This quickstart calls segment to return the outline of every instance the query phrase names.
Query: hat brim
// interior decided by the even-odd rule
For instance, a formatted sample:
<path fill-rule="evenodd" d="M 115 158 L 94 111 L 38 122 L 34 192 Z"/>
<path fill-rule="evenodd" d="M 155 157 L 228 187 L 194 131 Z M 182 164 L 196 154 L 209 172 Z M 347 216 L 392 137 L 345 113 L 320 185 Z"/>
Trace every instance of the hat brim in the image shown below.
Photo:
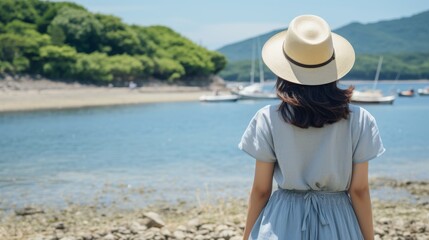
<path fill-rule="evenodd" d="M 329 83 L 338 80 L 347 74 L 353 67 L 355 60 L 355 53 L 351 44 L 344 38 L 337 34 L 332 33 L 333 46 L 335 53 L 335 59 L 326 65 L 316 68 L 307 68 L 296 65 L 288 60 L 283 53 L 283 43 L 286 37 L 287 29 L 275 35 L 268 40 L 263 47 L 262 52 L 262 58 L 264 62 L 273 73 L 284 80 L 303 85 L 320 85 Z"/>

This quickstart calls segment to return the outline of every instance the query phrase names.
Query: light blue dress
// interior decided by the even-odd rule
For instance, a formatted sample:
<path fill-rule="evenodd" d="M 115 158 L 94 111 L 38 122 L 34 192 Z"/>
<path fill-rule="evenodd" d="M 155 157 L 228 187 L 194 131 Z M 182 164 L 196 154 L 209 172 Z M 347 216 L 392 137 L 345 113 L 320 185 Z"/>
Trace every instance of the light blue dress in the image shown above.
<path fill-rule="evenodd" d="M 278 185 L 278 189 L 271 196 L 252 229 L 250 239 L 268 239 L 272 240 L 297 239 L 363 239 L 358 223 L 347 192 L 351 181 L 353 163 L 359 163 L 368 161 L 381 155 L 385 150 L 383 146 L 375 119 L 370 113 L 361 107 L 349 104 L 351 112 L 348 119 L 343 119 L 333 124 L 326 125 L 322 128 L 313 128 L 303 129 L 286 123 L 278 110 L 278 105 L 267 106 L 259 110 L 250 122 L 242 137 L 238 147 L 258 161 L 271 162 L 275 163 L 274 178 Z"/>

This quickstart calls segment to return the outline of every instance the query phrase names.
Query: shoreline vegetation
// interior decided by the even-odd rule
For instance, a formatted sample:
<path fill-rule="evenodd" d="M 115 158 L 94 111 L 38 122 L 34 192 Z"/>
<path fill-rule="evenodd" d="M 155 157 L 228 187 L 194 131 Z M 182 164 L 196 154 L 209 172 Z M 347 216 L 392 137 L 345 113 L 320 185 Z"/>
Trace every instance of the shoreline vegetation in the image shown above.
<path fill-rule="evenodd" d="M 234 199 L 220 199 L 214 202 L 202 202 L 190 203 L 180 202 L 176 204 L 158 204 L 142 208 L 125 209 L 113 204 L 107 205 L 98 204 L 82 205 L 71 203 L 66 207 L 58 208 L 48 206 L 34 206 L 0 211 L 0 239 L 9 240 L 31 239 L 36 240 L 88 240 L 157 239 L 200 239 L 239 240 L 244 229 L 247 204 L 247 199 L 232 198 Z M 370 181 L 372 188 L 386 187 L 401 191 L 406 191 L 413 196 L 406 200 L 389 201 L 377 199 L 373 199 L 375 230 L 375 239 L 429 239 L 429 181 L 402 181 L 386 178 L 375 178 Z M 156 194 L 156 192 L 150 192 L 149 194 Z"/>
<path fill-rule="evenodd" d="M 196 82 L 201 84 L 224 68 L 227 60 L 222 54 L 195 43 L 166 26 L 144 26 L 124 23 L 120 18 L 110 15 L 90 12 L 82 6 L 71 2 L 57 2 L 36 0 L 31 1 L 1 0 L 0 5 L 0 69 L 0 75 L 15 75 L 24 74 L 37 75 L 65 82 L 75 80 L 81 83 L 105 86 L 110 84 L 117 85 L 123 85 L 130 81 L 141 83 L 146 79 L 157 79 L 167 83 L 176 83 L 180 80 L 190 83 Z"/>

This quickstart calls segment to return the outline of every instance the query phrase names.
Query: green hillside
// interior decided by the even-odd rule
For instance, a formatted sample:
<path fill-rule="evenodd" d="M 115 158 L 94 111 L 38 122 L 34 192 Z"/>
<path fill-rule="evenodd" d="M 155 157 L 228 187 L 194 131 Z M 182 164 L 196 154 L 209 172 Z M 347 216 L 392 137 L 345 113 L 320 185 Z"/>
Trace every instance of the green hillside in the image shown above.
<path fill-rule="evenodd" d="M 188 82 L 195 82 L 206 81 L 210 75 L 215 74 L 224 68 L 226 61 L 224 56 L 217 52 L 208 50 L 196 44 L 167 27 L 163 26 L 141 26 L 124 24 L 118 17 L 110 15 L 92 13 L 77 4 L 64 2 L 53 2 L 38 0 L 0 0 L 0 75 L 9 74 L 36 74 L 63 81 L 76 80 L 85 83 L 104 84 L 111 83 L 120 85 L 131 80 L 140 82 L 150 79 L 156 79 L 174 82 L 178 80 Z"/>
<path fill-rule="evenodd" d="M 429 10 L 425 12 L 409 17 L 399 19 L 367 24 L 356 23 L 352 23 L 340 28 L 333 30 L 335 32 L 343 36 L 351 42 L 357 54 L 369 53 L 367 54 L 381 53 L 429 52 Z M 218 51 L 225 55 L 229 61 L 247 60 L 251 58 L 251 49 L 257 38 L 263 43 L 277 33 L 285 29 L 278 29 L 271 32 L 222 47 Z"/>
<path fill-rule="evenodd" d="M 429 11 L 424 12 L 410 17 L 368 24 L 354 23 L 349 24 L 333 31 L 348 39 L 352 44 L 357 54 L 357 58 L 355 66 L 351 72 L 345 77 L 349 79 L 373 79 L 377 61 L 379 55 L 385 56 L 385 60 L 381 74 L 381 79 L 393 79 L 401 71 L 401 79 L 416 79 L 429 78 Z M 253 47 L 256 43 L 258 38 L 261 43 L 263 43 L 275 34 L 283 30 L 282 28 L 262 35 L 225 46 L 217 50 L 227 57 L 230 64 L 219 74 L 227 80 L 240 80 L 244 81 L 249 79 L 250 61 Z M 275 77 L 266 68 L 266 74 L 267 78 Z"/>

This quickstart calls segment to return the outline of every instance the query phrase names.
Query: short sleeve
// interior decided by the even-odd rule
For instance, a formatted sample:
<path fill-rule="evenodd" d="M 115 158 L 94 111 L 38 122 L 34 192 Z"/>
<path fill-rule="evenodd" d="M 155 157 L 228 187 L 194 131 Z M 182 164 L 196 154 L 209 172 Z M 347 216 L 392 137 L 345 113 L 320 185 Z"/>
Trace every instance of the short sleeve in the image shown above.
<path fill-rule="evenodd" d="M 252 119 L 244 133 L 238 146 L 241 150 L 245 152 L 257 160 L 267 162 L 275 162 L 276 160 L 272 135 L 270 126 L 267 114 L 265 114 L 260 109 Z"/>
<path fill-rule="evenodd" d="M 375 158 L 383 154 L 385 151 L 376 121 L 374 117 L 370 113 L 363 109 L 359 118 L 359 125 L 358 123 L 359 130 L 356 135 L 353 153 L 353 163 L 359 163 L 366 162 Z"/>

